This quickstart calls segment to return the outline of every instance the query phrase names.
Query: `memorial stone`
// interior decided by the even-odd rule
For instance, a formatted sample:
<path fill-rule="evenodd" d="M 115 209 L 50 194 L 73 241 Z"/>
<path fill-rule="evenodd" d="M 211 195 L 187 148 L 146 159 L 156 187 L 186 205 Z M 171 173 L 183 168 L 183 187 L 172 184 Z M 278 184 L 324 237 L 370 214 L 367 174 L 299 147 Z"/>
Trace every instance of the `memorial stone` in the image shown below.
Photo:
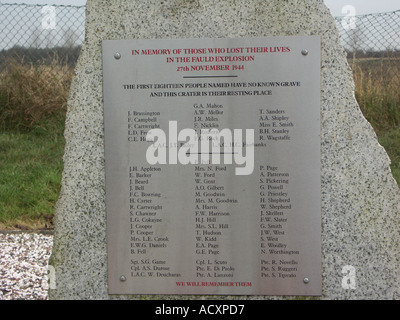
<path fill-rule="evenodd" d="M 323 2 L 318 0 L 157 1 L 87 0 L 86 37 L 71 88 L 65 131 L 66 141 L 62 187 L 56 208 L 54 246 L 50 262 L 56 283 L 50 290 L 50 299 L 160 299 L 164 298 L 189 299 L 202 295 L 259 299 L 318 297 L 322 299 L 395 299 L 399 297 L 400 193 L 390 170 L 390 160 L 357 105 L 352 77 L 334 20 Z M 247 149 L 224 149 L 222 143 L 213 151 L 184 147 L 190 129 L 230 128 L 234 142 L 239 138 L 234 129 L 244 129 L 239 145 Z M 231 164 L 211 162 L 216 153 L 231 154 Z M 167 131 L 164 150 L 155 146 Z M 152 153 L 149 147 L 152 142 L 157 150 Z"/>

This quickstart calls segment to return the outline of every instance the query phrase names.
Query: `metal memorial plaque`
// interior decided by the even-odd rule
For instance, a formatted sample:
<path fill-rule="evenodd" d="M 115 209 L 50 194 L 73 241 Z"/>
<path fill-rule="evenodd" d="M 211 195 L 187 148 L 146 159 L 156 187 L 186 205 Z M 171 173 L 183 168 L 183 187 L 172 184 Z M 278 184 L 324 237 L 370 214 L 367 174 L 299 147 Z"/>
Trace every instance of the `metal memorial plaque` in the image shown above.
<path fill-rule="evenodd" d="M 321 214 L 320 191 L 320 38 L 312 37 L 291 37 L 220 39 L 116 40 L 103 41 L 105 149 L 108 266 L 109 294 L 279 295 L 321 295 Z"/>

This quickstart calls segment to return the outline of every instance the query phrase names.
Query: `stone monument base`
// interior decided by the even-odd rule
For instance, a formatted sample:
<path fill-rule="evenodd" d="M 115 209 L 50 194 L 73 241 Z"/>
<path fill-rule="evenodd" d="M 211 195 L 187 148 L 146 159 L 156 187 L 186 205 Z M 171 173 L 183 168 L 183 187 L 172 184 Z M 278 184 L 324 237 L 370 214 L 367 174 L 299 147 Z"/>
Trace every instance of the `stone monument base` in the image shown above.
<path fill-rule="evenodd" d="M 321 299 L 399 299 L 399 203 L 399 190 L 390 170 L 390 161 L 385 151 L 379 144 L 372 128 L 363 116 L 356 102 L 352 77 L 334 20 L 322 0 L 269 0 L 265 1 L 247 0 L 222 1 L 200 0 L 191 1 L 175 0 L 134 0 L 87 0 L 86 38 L 78 63 L 69 98 L 65 134 L 66 142 L 62 188 L 56 208 L 54 246 L 49 264 L 55 269 L 56 288 L 49 291 L 50 299 L 181 299 L 214 298 L 186 295 L 152 296 L 130 295 L 109 295 L 107 273 L 107 248 L 103 98 L 102 40 L 131 39 L 150 39 L 243 38 L 287 36 L 321 36 L 321 188 L 322 292 Z M 299 299 L 299 296 L 238 296 L 237 299 Z M 229 299 L 233 296 L 218 296 Z"/>

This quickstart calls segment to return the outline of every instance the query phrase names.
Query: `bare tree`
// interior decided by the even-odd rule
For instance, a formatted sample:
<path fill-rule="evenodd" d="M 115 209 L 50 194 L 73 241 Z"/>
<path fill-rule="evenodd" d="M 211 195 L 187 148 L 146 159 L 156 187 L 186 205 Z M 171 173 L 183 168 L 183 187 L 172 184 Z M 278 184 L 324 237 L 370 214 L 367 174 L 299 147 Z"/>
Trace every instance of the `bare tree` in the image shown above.
<path fill-rule="evenodd" d="M 30 44 L 30 48 L 33 48 L 38 49 L 40 47 L 41 43 L 41 32 L 40 28 L 35 28 L 32 32 L 32 34 L 30 38 L 29 38 L 31 43 Z"/>
<path fill-rule="evenodd" d="M 63 41 L 63 47 L 68 48 L 72 48 L 76 45 L 78 38 L 76 32 L 69 27 L 65 30 L 64 30 L 62 43 Z"/>
<path fill-rule="evenodd" d="M 355 63 L 355 60 L 357 55 L 357 51 L 361 50 L 364 43 L 365 37 L 362 30 L 361 30 L 359 26 L 355 27 L 355 28 L 348 30 L 348 34 L 350 49 L 352 53 L 353 57 L 353 63 Z"/>

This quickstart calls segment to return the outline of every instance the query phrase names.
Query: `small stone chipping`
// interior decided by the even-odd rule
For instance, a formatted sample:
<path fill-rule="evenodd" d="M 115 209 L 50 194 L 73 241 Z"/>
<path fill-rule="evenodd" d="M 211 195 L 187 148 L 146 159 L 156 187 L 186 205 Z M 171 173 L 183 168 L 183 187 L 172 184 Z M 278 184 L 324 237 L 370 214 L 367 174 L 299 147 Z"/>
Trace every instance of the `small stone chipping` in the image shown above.
<path fill-rule="evenodd" d="M 47 272 L 48 274 L 48 260 L 50 256 L 53 244 L 53 236 L 36 233 L 0 233 L 0 300 L 48 300 L 48 290 L 49 286 Z"/>

